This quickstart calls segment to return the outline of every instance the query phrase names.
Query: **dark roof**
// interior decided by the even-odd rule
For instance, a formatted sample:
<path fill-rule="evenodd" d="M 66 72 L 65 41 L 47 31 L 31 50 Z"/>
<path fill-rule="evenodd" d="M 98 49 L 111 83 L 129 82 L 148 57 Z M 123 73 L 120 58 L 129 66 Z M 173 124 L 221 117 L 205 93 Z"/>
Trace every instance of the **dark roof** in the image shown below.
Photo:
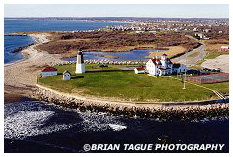
<path fill-rule="evenodd" d="M 52 67 L 47 67 L 43 69 L 42 72 L 46 72 L 57 71 L 57 69 Z"/>
<path fill-rule="evenodd" d="M 169 64 L 172 64 L 171 60 L 168 58 L 166 59 Z"/>
<path fill-rule="evenodd" d="M 83 55 L 83 54 L 82 50 L 79 50 L 78 53 L 78 55 Z"/>
<path fill-rule="evenodd" d="M 158 68 L 161 70 L 167 70 L 172 68 Z"/>
<path fill-rule="evenodd" d="M 161 65 L 161 63 L 159 59 L 152 59 L 152 61 L 155 65 Z M 157 63 L 158 61 L 158 64 Z"/>
<path fill-rule="evenodd" d="M 165 53 L 161 56 L 167 56 Z"/>
<path fill-rule="evenodd" d="M 67 70 L 66 69 L 63 73 L 64 76 L 65 73 L 69 73 L 71 76 L 71 73 Z"/>
<path fill-rule="evenodd" d="M 181 66 L 180 63 L 176 63 L 178 64 L 173 64 L 173 68 L 179 68 Z"/>

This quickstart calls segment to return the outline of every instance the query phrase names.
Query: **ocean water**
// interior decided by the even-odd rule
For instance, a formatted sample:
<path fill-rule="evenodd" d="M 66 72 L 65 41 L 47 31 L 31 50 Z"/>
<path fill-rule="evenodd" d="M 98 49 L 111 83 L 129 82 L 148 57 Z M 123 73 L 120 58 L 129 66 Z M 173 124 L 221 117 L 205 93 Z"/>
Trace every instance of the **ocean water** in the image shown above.
<path fill-rule="evenodd" d="M 48 20 L 4 20 L 4 34 L 11 34 L 17 32 L 36 32 L 57 31 L 70 31 L 85 30 L 89 30 L 98 29 L 103 27 L 123 24 L 119 22 L 92 22 L 74 21 L 70 21 Z M 17 53 L 13 53 L 14 50 L 18 48 L 26 46 L 34 42 L 30 37 L 24 36 L 17 37 L 15 36 L 4 36 L 4 64 L 13 62 L 19 60 L 23 59 L 23 55 L 19 52 Z"/>
<path fill-rule="evenodd" d="M 34 41 L 32 38 L 25 36 L 4 36 L 4 64 L 13 62 L 19 60 L 23 59 L 23 57 L 22 53 L 18 52 L 13 52 L 17 49 L 21 47 L 27 46 L 28 45 L 35 42 Z"/>
<path fill-rule="evenodd" d="M 90 30 L 102 28 L 107 26 L 120 25 L 124 23 L 118 22 L 89 22 L 70 20 L 71 21 L 67 20 L 4 20 L 4 34 L 12 33 L 17 32 L 37 32 L 56 31 L 69 31 L 86 30 Z"/>
<path fill-rule="evenodd" d="M 169 140 L 169 143 L 176 143 L 215 144 L 225 144 L 223 152 L 228 152 L 229 138 L 229 119 L 217 120 L 207 120 L 199 122 L 162 122 L 154 120 L 136 119 L 125 118 L 121 116 L 108 116 L 103 113 L 99 114 L 95 113 L 85 112 L 78 113 L 77 111 L 59 107 L 52 104 L 48 104 L 37 101 L 23 101 L 23 102 L 8 104 L 4 104 L 4 126 L 5 152 L 72 152 L 83 152 L 83 144 L 101 143 L 122 144 L 129 143 L 136 144 L 145 143 L 149 144 L 160 143 L 159 139 L 165 137 Z M 124 150 L 114 151 L 112 152 L 124 152 Z M 158 152 L 156 151 L 148 151 L 151 152 Z"/>

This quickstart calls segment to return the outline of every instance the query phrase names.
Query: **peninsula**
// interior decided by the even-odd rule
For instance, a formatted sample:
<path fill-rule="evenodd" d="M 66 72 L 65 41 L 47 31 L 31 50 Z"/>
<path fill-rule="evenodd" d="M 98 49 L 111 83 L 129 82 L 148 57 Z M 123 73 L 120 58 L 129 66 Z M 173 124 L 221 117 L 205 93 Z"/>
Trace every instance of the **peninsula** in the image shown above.
<path fill-rule="evenodd" d="M 78 48 L 85 51 L 112 52 L 120 52 L 135 50 L 151 50 L 158 49 L 165 50 L 163 53 L 167 53 L 169 58 L 179 61 L 183 59 L 184 54 L 188 54 L 186 59 L 197 66 L 196 62 L 200 60 L 200 56 L 204 54 L 196 51 L 204 42 L 194 39 L 189 34 L 173 32 L 169 31 L 155 34 L 148 31 L 142 32 L 115 30 L 111 31 L 107 30 L 100 30 L 77 32 L 20 32 L 16 35 L 26 35 L 35 39 L 36 43 L 29 46 L 22 50 L 25 57 L 23 60 L 10 64 L 5 65 L 4 72 L 5 102 L 10 98 L 21 95 L 59 104 L 68 107 L 79 108 L 81 104 L 93 104 L 102 106 L 106 105 L 114 110 L 115 107 L 124 106 L 128 108 L 135 107 L 139 109 L 147 108 L 154 109 L 159 109 L 168 105 L 176 109 L 188 107 L 188 108 L 198 107 L 199 104 L 214 104 L 217 109 L 222 106 L 216 103 L 220 98 L 225 100 L 229 92 L 229 82 L 224 82 L 200 85 L 186 81 L 188 80 L 183 81 L 181 76 L 164 76 L 157 78 L 152 76 L 142 75 L 135 75 L 133 71 L 134 68 L 145 66 L 145 61 L 106 61 L 97 61 L 85 60 L 85 65 L 86 73 L 82 74 L 75 74 L 75 62 L 64 61 L 62 58 L 76 56 Z M 49 66 L 58 69 L 58 76 L 40 78 L 41 70 Z M 72 80 L 62 81 L 62 73 L 68 70 Z M 162 53 L 162 52 L 148 54 L 148 58 L 152 58 L 157 55 Z M 118 59 L 110 55 L 107 58 L 114 59 Z M 209 105 L 202 108 L 210 110 Z M 183 88 L 184 81 L 186 85 L 185 91 Z M 58 99 L 51 98 L 55 95 Z M 228 108 L 228 104 L 225 104 L 225 108 Z M 193 61 L 196 56 L 197 59 Z"/>

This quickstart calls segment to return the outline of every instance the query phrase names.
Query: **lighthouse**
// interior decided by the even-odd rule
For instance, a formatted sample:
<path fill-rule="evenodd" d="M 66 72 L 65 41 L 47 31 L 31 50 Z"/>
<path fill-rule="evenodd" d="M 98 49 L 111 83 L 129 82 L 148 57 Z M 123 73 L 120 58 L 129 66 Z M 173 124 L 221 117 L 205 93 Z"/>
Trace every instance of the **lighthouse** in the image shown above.
<path fill-rule="evenodd" d="M 84 61 L 83 54 L 82 50 L 80 50 L 77 55 L 76 69 L 75 73 L 79 74 L 84 73 L 85 73 Z"/>

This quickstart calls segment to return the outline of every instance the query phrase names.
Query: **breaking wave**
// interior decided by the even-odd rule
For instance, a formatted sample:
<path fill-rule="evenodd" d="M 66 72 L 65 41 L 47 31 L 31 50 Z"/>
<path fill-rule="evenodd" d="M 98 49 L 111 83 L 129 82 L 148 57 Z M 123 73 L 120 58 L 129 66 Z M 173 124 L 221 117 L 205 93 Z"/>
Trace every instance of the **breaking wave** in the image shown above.
<path fill-rule="evenodd" d="M 55 132 L 66 130 L 72 128 L 79 132 L 90 132 L 88 131 L 96 132 L 108 130 L 116 131 L 120 131 L 127 128 L 124 123 L 121 122 L 118 117 L 112 116 L 107 116 L 106 114 L 102 113 L 81 112 L 77 112 L 73 110 L 68 110 L 54 105 L 43 103 L 39 101 L 28 101 L 26 102 L 21 102 L 9 104 L 4 104 L 4 137 L 11 139 L 23 139 L 25 138 L 39 135 L 48 134 Z"/>
<path fill-rule="evenodd" d="M 22 139 L 31 136 L 35 136 L 39 135 L 46 134 L 63 130 L 70 128 L 73 125 L 59 124 L 55 124 L 48 126 L 45 127 L 46 122 L 49 118 L 53 116 L 55 112 L 53 111 L 19 111 L 19 112 L 11 116 L 6 117 L 4 120 L 4 136 L 5 138 L 16 139 Z"/>
<path fill-rule="evenodd" d="M 117 117 L 112 116 L 108 116 L 105 114 L 90 113 L 86 112 L 79 112 L 80 116 L 83 120 L 81 125 L 83 128 L 82 132 L 83 130 L 84 132 L 91 131 L 104 131 L 110 129 L 114 131 L 119 131 L 127 128 L 124 123 L 118 120 Z M 117 127 L 118 125 L 118 129 Z"/>

